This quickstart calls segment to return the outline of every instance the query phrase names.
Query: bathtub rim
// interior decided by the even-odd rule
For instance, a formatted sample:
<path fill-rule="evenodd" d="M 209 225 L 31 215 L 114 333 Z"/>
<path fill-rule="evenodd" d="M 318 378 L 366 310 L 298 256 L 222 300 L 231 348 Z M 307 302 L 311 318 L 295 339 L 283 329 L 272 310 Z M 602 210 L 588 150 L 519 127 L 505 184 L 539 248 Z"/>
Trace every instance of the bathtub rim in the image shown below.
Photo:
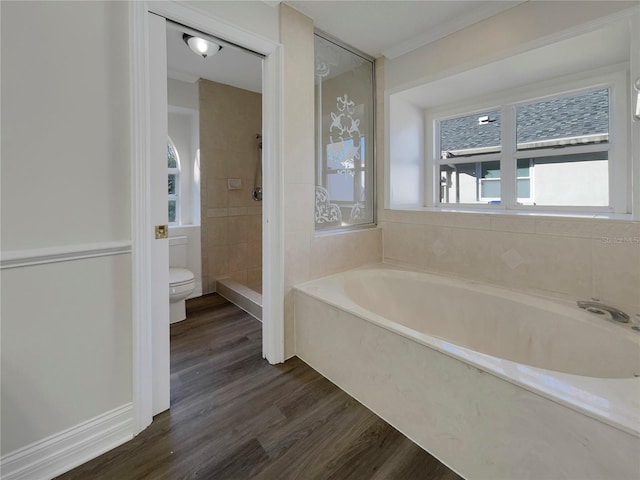
<path fill-rule="evenodd" d="M 339 292 L 339 300 L 325 298 L 326 290 L 318 292 L 318 287 L 346 274 L 363 270 L 392 270 L 445 279 L 454 284 L 480 286 L 485 286 L 491 290 L 495 289 L 530 297 L 532 301 L 545 300 L 563 306 L 562 300 L 547 296 L 531 294 L 520 290 L 510 289 L 445 275 L 424 272 L 401 266 L 379 263 L 352 269 L 305 282 L 294 286 L 294 291 L 303 294 L 376 325 L 392 333 L 416 342 L 475 368 L 482 372 L 490 374 L 549 400 L 584 414 L 593 419 L 621 430 L 640 439 L 640 377 L 618 378 L 606 378 L 590 377 L 566 373 L 535 367 L 496 357 L 453 344 L 437 337 L 420 332 L 392 321 L 360 306 L 352 300 L 343 292 Z M 532 377 L 511 375 L 505 372 L 516 372 L 519 366 Z M 620 328 L 617 324 L 610 327 Z M 596 405 L 599 400 L 603 405 Z M 638 399 L 634 405 L 633 398 Z"/>

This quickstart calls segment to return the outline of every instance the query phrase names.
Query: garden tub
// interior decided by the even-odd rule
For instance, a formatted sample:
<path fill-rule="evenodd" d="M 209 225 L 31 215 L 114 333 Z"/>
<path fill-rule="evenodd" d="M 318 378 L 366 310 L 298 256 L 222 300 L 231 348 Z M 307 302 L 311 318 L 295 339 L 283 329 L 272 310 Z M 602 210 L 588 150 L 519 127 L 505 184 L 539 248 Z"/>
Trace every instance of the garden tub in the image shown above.
<path fill-rule="evenodd" d="M 465 478 L 474 479 L 640 479 L 640 333 L 579 309 L 573 301 L 547 298 L 460 279 L 407 270 L 382 264 L 336 274 L 295 286 L 294 299 L 296 355 Z"/>

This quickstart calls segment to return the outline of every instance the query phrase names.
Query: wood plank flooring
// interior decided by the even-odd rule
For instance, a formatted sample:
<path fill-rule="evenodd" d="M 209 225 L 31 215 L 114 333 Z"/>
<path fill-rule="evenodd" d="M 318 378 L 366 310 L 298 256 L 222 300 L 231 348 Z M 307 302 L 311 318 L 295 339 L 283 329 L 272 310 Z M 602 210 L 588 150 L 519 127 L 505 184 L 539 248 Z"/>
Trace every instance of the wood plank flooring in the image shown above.
<path fill-rule="evenodd" d="M 157 416 L 149 427 L 131 441 L 61 476 L 60 480 L 174 480 L 178 479 L 339 480 L 454 480 L 460 477 L 297 358 L 291 359 L 284 364 L 273 366 L 261 358 L 261 324 L 236 306 L 214 294 L 188 301 L 188 319 L 171 327 L 171 409 Z"/>

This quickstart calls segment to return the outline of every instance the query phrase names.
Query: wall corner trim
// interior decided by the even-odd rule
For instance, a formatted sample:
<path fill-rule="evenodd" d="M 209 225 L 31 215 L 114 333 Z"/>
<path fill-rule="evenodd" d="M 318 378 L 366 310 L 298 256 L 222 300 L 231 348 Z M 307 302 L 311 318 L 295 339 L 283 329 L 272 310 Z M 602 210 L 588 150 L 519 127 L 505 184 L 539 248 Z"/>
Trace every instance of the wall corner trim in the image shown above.
<path fill-rule="evenodd" d="M 132 404 L 128 403 L 68 429 L 14 451 L 0 458 L 0 477 L 4 480 L 36 480 L 53 478 L 104 453 L 133 438 L 133 409 Z"/>

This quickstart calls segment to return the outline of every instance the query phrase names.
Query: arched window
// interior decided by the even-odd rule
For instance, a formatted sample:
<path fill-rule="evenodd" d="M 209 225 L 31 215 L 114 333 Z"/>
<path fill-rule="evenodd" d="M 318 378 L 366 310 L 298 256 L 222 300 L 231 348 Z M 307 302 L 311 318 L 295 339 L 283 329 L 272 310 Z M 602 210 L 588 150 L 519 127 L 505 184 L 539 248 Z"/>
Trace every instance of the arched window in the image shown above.
<path fill-rule="evenodd" d="M 168 138 L 167 150 L 168 162 L 168 224 L 178 224 L 180 221 L 180 200 L 179 196 L 180 174 L 180 163 L 179 156 L 174 144 L 170 138 Z"/>

